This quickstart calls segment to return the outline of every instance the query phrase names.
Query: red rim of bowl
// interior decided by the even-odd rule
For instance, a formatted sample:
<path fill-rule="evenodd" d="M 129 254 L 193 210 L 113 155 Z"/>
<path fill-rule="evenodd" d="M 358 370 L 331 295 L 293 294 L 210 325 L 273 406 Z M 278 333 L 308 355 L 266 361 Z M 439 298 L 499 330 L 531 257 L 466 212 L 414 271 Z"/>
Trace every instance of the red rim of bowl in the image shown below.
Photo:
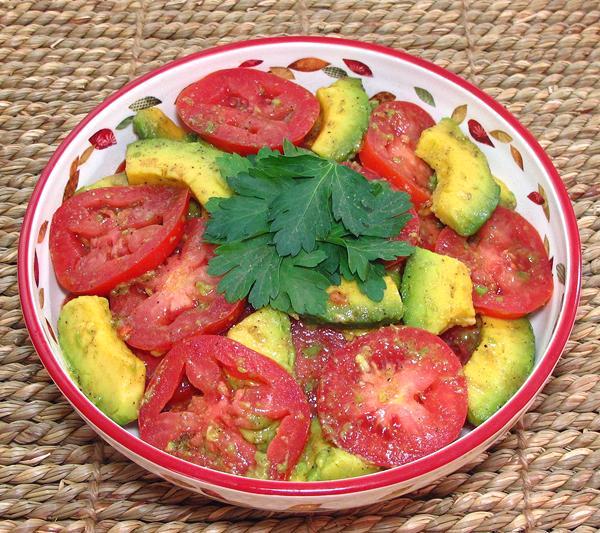
<path fill-rule="evenodd" d="M 43 171 L 33 193 L 24 218 L 18 252 L 18 285 L 26 324 L 33 344 L 49 374 L 62 392 L 82 415 L 101 432 L 140 457 L 170 471 L 224 488 L 257 494 L 288 496 L 321 496 L 350 493 L 389 486 L 425 475 L 456 460 L 500 433 L 528 404 L 550 376 L 566 344 L 575 320 L 581 280 L 581 253 L 577 223 L 567 191 L 549 158 L 533 136 L 500 104 L 470 83 L 454 74 L 426 60 L 383 46 L 336 38 L 295 36 L 267 38 L 240 42 L 204 50 L 169 63 L 127 84 L 95 108 L 62 142 Z M 28 275 L 29 249 L 34 213 L 46 181 L 61 155 L 86 124 L 108 105 L 145 81 L 161 73 L 200 57 L 218 54 L 230 50 L 283 43 L 305 43 L 328 44 L 372 51 L 394 57 L 418 66 L 436 74 L 463 88 L 490 107 L 518 131 L 543 165 L 556 191 L 566 227 L 568 239 L 567 253 L 571 266 L 565 291 L 563 310 L 545 355 L 524 385 L 510 401 L 488 421 L 465 436 L 430 455 L 411 463 L 368 476 L 335 481 L 307 482 L 281 482 L 240 477 L 199 466 L 174 457 L 151 446 L 126 431 L 97 410 L 70 380 L 55 359 L 37 319 L 30 286 L 32 277 Z"/>

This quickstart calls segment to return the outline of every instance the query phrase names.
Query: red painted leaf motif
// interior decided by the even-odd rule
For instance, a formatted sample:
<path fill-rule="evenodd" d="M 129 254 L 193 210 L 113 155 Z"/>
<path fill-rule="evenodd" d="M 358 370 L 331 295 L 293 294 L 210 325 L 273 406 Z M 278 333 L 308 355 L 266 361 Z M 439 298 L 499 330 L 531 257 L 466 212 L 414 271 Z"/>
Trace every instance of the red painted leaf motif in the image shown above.
<path fill-rule="evenodd" d="M 116 144 L 116 137 L 110 128 L 105 128 L 98 131 L 89 138 L 89 141 L 95 149 L 101 150 L 109 147 Z"/>
<path fill-rule="evenodd" d="M 534 191 L 527 195 L 527 196 L 532 202 L 538 205 L 542 205 L 546 202 L 545 201 L 543 197 L 539 192 L 535 191 Z"/>
<path fill-rule="evenodd" d="M 471 135 L 475 140 L 481 143 L 494 147 L 494 145 L 485 130 L 480 123 L 473 119 L 468 120 L 468 128 Z"/>
<path fill-rule="evenodd" d="M 115 170 L 115 172 L 113 173 L 118 174 L 124 172 L 126 168 L 126 160 L 123 160 Z"/>
<path fill-rule="evenodd" d="M 350 59 L 343 59 L 344 62 L 350 70 L 356 74 L 363 76 L 369 76 L 369 77 L 373 75 L 371 69 L 365 64 L 359 61 Z"/>
<path fill-rule="evenodd" d="M 253 67 L 259 65 L 264 62 L 262 61 L 264 60 L 254 59 L 248 59 L 250 60 L 243 61 L 239 66 L 240 68 L 249 67 Z"/>
<path fill-rule="evenodd" d="M 47 318 L 45 319 L 47 327 L 47 328 L 52 338 L 55 342 L 58 342 L 54 331 Z"/>
<path fill-rule="evenodd" d="M 288 66 L 288 68 L 294 70 L 304 72 L 312 72 L 323 69 L 329 65 L 329 63 L 321 59 L 312 57 L 307 57 L 295 61 Z"/>
<path fill-rule="evenodd" d="M 37 251 L 34 252 L 33 269 L 34 281 L 36 286 L 39 286 L 39 264 L 38 260 Z"/>

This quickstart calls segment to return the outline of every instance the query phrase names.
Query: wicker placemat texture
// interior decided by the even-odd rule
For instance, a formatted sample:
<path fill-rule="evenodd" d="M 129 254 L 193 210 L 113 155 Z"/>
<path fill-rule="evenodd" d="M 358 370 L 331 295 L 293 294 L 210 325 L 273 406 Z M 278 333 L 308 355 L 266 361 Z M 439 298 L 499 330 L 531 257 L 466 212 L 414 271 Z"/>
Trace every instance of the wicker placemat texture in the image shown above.
<path fill-rule="evenodd" d="M 314 531 L 576 531 L 586 533 L 600 530 L 600 178 L 597 171 L 600 164 L 600 2 L 596 0 L 454 0 L 385 1 L 363 0 L 202 0 L 51 0 L 28 1 L 0 0 L 0 531 L 87 531 L 110 532 L 257 531 L 271 532 Z M 338 35 L 392 46 L 422 56 L 475 82 L 514 113 L 533 132 L 551 156 L 569 190 L 578 217 L 584 253 L 582 299 L 574 332 L 552 379 L 519 425 L 472 465 L 415 494 L 358 511 L 311 517 L 276 515 L 218 504 L 159 480 L 127 460 L 97 438 L 67 404 L 49 378 L 31 346 L 20 311 L 16 280 L 16 250 L 22 216 L 38 175 L 61 140 L 94 106 L 134 77 L 184 55 L 214 45 L 254 37 L 286 34 Z"/>

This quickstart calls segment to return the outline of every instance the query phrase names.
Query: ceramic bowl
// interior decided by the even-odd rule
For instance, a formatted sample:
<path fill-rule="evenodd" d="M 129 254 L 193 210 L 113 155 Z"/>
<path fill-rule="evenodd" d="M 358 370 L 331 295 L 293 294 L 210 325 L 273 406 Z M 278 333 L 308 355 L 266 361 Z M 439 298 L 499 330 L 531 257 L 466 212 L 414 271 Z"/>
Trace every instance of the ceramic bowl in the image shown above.
<path fill-rule="evenodd" d="M 331 38 L 286 37 L 243 42 L 206 50 L 177 60 L 128 84 L 92 111 L 62 143 L 45 168 L 34 191 L 23 223 L 18 260 L 19 287 L 25 319 L 35 348 L 53 380 L 82 417 L 105 440 L 139 465 L 175 484 L 228 503 L 279 511 L 328 511 L 376 503 L 418 489 L 467 464 L 500 437 L 516 422 L 548 379 L 566 343 L 575 318 L 580 280 L 580 251 L 576 220 L 566 191 L 552 163 L 534 138 L 504 107 L 460 77 L 419 58 L 376 45 Z M 249 479 L 207 469 L 169 455 L 138 439 L 136 426 L 120 427 L 107 418 L 80 392 L 68 375 L 55 333 L 59 311 L 65 297 L 54 276 L 48 252 L 48 227 L 55 209 L 78 188 L 116 171 L 123 163 L 126 145 L 136 139 L 130 125 L 134 111 L 157 104 L 165 113 L 175 119 L 174 100 L 182 88 L 214 70 L 239 66 L 264 70 L 289 78 L 313 91 L 347 74 L 360 77 L 369 96 L 406 100 L 422 105 L 436 120 L 451 115 L 487 156 L 493 174 L 506 182 L 517 198 L 517 209 L 538 229 L 553 260 L 554 293 L 550 302 L 532 317 L 537 346 L 535 369 L 514 397 L 488 421 L 437 452 L 415 462 L 375 474 L 346 480 L 305 483 L 280 482 Z"/>

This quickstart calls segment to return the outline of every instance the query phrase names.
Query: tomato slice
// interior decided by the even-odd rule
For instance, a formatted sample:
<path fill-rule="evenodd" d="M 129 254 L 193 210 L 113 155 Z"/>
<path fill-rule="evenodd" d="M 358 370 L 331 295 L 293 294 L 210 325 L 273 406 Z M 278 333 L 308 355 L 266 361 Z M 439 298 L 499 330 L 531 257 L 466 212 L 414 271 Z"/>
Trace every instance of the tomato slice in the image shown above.
<path fill-rule="evenodd" d="M 119 287 L 111 293 L 110 303 L 120 336 L 130 345 L 139 349 L 157 352 L 165 352 L 177 341 L 199 333 L 220 333 L 232 325 L 242 312 L 245 305 L 244 301 L 229 303 L 217 290 L 218 278 L 207 274 L 208 261 L 212 257 L 213 247 L 202 240 L 206 221 L 197 218 L 186 221 L 181 247 L 154 272 L 149 273 L 124 287 Z"/>
<path fill-rule="evenodd" d="M 419 220 L 419 226 L 420 246 L 431 251 L 435 251 L 435 247 L 440 234 L 445 227 L 443 223 L 430 211 L 427 209 L 421 209 L 418 214 Z"/>
<path fill-rule="evenodd" d="M 421 243 L 420 234 L 420 225 L 419 218 L 415 209 L 411 208 L 408 212 L 411 216 L 411 218 L 402 229 L 398 235 L 394 240 L 404 241 L 413 246 L 417 246 Z M 408 258 L 404 256 L 401 256 L 392 261 L 384 261 L 386 268 L 393 268 L 402 265 Z"/>
<path fill-rule="evenodd" d="M 132 348 L 132 352 L 143 362 L 146 368 L 146 385 L 147 387 L 151 379 L 164 357 L 165 356 L 154 356 L 149 352 Z M 178 388 L 173 395 L 170 404 L 166 407 L 184 402 L 189 402 L 194 393 L 198 394 L 199 392 L 190 383 L 185 375 Z"/>
<path fill-rule="evenodd" d="M 477 316 L 475 325 L 471 326 L 455 326 L 444 332 L 440 336 L 443 341 L 448 345 L 457 356 L 463 365 L 467 363 L 473 353 L 479 344 L 481 336 L 481 330 L 482 322 L 480 316 Z"/>
<path fill-rule="evenodd" d="M 49 238 L 50 252 L 55 274 L 60 285 L 67 290 L 77 295 L 86 294 L 105 295 L 118 284 L 129 281 L 158 266 L 174 250 L 182 236 L 184 220 L 189 201 L 189 193 L 186 189 L 160 186 L 137 186 L 133 187 L 114 187 L 95 189 L 75 195 L 60 206 L 53 216 Z"/>
<path fill-rule="evenodd" d="M 322 376 L 318 397 L 318 414 L 326 437 L 340 447 L 380 466 L 391 467 L 409 462 L 436 451 L 458 437 L 467 415 L 467 395 L 465 378 L 462 374 L 460 361 L 442 340 L 426 331 L 414 328 L 391 326 L 366 334 L 333 353 Z"/>
<path fill-rule="evenodd" d="M 348 344 L 342 332 L 323 326 L 307 324 L 299 320 L 293 320 L 291 326 L 292 339 L 296 353 L 294 372 L 296 379 L 305 393 L 312 412 L 316 414 L 317 399 L 316 394 L 321 375 L 331 354 L 335 350 Z"/>
<path fill-rule="evenodd" d="M 139 414 L 140 435 L 142 439 L 167 452 L 203 466 L 241 475 L 247 474 L 256 464 L 256 447 L 243 439 L 240 429 L 252 429 L 256 417 L 262 417 L 279 422 L 275 436 L 268 445 L 266 453 L 268 475 L 270 479 L 286 480 L 295 466 L 307 441 L 310 421 L 309 407 L 300 387 L 286 371 L 273 361 L 226 337 L 210 335 L 199 335 L 179 342 L 168 353 L 156 371 L 147 389 Z M 180 405 L 169 411 L 164 411 L 185 375 L 202 394 L 193 396 L 187 405 Z"/>
<path fill-rule="evenodd" d="M 452 256 L 464 262 L 469 267 L 474 287 L 473 301 L 476 311 L 482 314 L 502 318 L 517 318 L 529 314 L 544 305 L 551 297 L 553 290 L 552 266 L 540 236 L 532 225 L 516 212 L 498 206 L 490 218 L 475 235 L 467 239 L 458 235 L 449 228 L 444 229 L 439 236 L 435 249 L 439 253 Z"/>
<path fill-rule="evenodd" d="M 422 131 L 436 124 L 429 114 L 418 105 L 403 101 L 390 101 L 380 104 L 371 115 L 370 124 L 361 149 L 359 153 L 361 164 L 389 181 L 395 188 L 406 191 L 411 197 L 413 202 L 418 206 L 430 198 L 429 180 L 433 173 L 432 169 L 421 159 L 415 155 L 415 149 Z"/>
<path fill-rule="evenodd" d="M 245 68 L 232 68 L 212 73 L 182 90 L 176 101 L 177 112 L 184 124 L 207 141 L 224 150 L 245 155 L 257 153 L 264 145 L 280 151 L 285 138 L 298 145 L 309 132 L 319 116 L 320 106 L 314 95 L 299 85 L 266 72 Z"/>

